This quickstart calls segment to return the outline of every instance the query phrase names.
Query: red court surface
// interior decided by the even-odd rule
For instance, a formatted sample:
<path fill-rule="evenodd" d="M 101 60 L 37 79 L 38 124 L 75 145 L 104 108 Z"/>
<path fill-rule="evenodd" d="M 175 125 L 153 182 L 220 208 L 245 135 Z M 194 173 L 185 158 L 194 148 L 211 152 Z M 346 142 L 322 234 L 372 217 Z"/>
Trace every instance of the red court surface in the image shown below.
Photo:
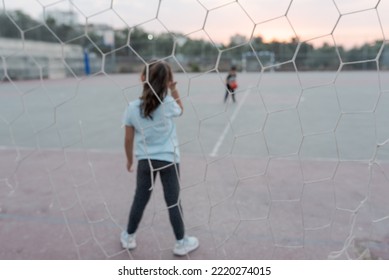
<path fill-rule="evenodd" d="M 307 167 L 321 171 L 308 173 L 323 178 L 311 183 L 303 183 L 299 165 L 308 163 L 292 159 L 251 160 L 227 157 L 205 163 L 200 157 L 184 157 L 181 165 L 182 175 L 182 205 L 188 234 L 197 236 L 200 241 L 200 248 L 184 258 L 195 259 L 359 259 L 389 259 L 388 218 L 378 219 L 382 213 L 387 213 L 388 182 L 384 175 L 389 169 L 388 165 L 373 165 L 369 171 L 367 164 L 348 162 L 310 162 Z M 173 234 L 169 224 L 159 182 L 155 185 L 155 189 L 137 234 L 138 247 L 132 251 L 121 250 L 119 239 L 120 232 L 125 226 L 134 188 L 134 174 L 125 172 L 124 154 L 78 151 L 44 151 L 22 150 L 22 156 L 26 158 L 15 168 L 14 181 L 0 182 L 1 197 L 0 220 L 1 259 L 180 259 L 172 255 Z M 237 169 L 244 169 L 247 175 L 256 166 L 267 165 L 265 174 L 238 178 Z M 2 159 L 11 151 L 1 150 Z M 1 170 L 10 167 L 2 162 Z"/>

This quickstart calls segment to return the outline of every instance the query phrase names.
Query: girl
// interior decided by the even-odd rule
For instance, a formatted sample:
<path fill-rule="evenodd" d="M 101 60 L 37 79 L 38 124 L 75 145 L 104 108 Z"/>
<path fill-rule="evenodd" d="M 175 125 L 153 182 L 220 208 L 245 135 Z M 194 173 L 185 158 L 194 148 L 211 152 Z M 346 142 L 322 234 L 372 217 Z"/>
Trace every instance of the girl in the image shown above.
<path fill-rule="evenodd" d="M 172 252 L 177 255 L 184 255 L 196 249 L 199 245 L 198 238 L 185 236 L 185 232 L 179 195 L 180 191 L 179 180 L 179 161 L 180 157 L 175 124 L 172 119 L 181 115 L 183 111 L 183 107 L 170 66 L 165 61 L 156 61 L 145 67 L 141 75 L 141 79 L 143 83 L 143 92 L 140 98 L 130 103 L 125 113 L 124 121 L 125 127 L 125 151 L 127 159 L 127 170 L 132 173 L 133 167 L 133 149 L 138 162 L 135 196 L 131 207 L 127 229 L 121 233 L 121 238 L 122 247 L 128 249 L 134 249 L 136 245 L 135 233 L 139 224 L 146 206 L 151 196 L 152 186 L 158 172 L 159 173 L 163 188 L 165 201 L 168 208 L 170 221 L 177 241 Z M 171 96 L 167 94 L 170 89 Z M 135 150 L 133 148 L 135 142 Z"/>
<path fill-rule="evenodd" d="M 231 96 L 234 103 L 236 102 L 235 95 L 235 91 L 237 87 L 237 83 L 236 78 L 237 80 L 236 68 L 235 66 L 231 66 L 230 70 L 226 78 L 226 90 L 224 98 L 224 102 L 226 102 L 230 93 L 231 93 Z"/>

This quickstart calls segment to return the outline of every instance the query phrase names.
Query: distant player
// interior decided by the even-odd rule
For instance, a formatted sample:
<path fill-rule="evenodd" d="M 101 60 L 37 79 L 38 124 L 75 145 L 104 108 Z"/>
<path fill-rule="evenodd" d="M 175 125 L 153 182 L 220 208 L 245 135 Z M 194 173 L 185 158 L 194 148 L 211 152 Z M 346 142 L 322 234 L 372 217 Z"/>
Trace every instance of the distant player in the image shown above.
<path fill-rule="evenodd" d="M 170 220 L 176 240 L 173 253 L 177 255 L 184 255 L 196 249 L 199 245 L 198 238 L 186 236 L 185 232 L 180 199 L 179 170 L 179 154 L 175 123 L 173 119 L 182 115 L 183 105 L 177 90 L 170 65 L 163 61 L 158 61 L 151 64 L 142 71 L 141 78 L 143 85 L 143 91 L 140 98 L 130 103 L 125 113 L 124 119 L 125 129 L 125 149 L 127 160 L 127 170 L 132 173 L 133 163 L 133 150 L 138 161 L 135 194 L 129 216 L 127 229 L 121 233 L 120 239 L 123 248 L 132 249 L 136 247 L 135 233 L 141 220 L 143 213 L 152 193 L 153 182 L 159 172 L 163 188 L 165 201 L 167 206 Z M 171 95 L 167 95 L 170 89 Z"/>
<path fill-rule="evenodd" d="M 234 103 L 236 102 L 235 93 L 236 88 L 238 87 L 237 80 L 236 67 L 234 66 L 233 65 L 230 69 L 226 79 L 226 90 L 224 100 L 225 103 L 227 100 L 230 93 Z"/>

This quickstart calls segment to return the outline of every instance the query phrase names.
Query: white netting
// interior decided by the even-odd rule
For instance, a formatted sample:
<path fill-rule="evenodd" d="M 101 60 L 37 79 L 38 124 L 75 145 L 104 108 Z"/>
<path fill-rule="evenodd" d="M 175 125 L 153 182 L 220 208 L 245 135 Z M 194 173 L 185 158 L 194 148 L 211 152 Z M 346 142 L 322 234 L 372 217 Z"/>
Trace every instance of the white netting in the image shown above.
<path fill-rule="evenodd" d="M 0 258 L 112 259 L 117 258 L 151 259 L 170 258 L 173 238 L 161 189 L 158 183 L 139 229 L 137 250 L 121 250 L 119 236 L 126 223 L 135 183 L 134 175 L 126 173 L 121 116 L 127 103 L 139 97 L 142 87 L 138 72 L 154 57 L 168 61 L 173 66 L 186 113 L 177 121 L 182 159 L 181 169 L 182 198 L 187 232 L 199 237 L 201 247 L 188 258 L 263 259 L 388 258 L 389 222 L 388 189 L 389 113 L 389 76 L 388 71 L 389 1 L 313 1 L 291 0 L 280 1 L 218 0 L 104 1 L 58 0 L 15 1 L 3 0 L 0 7 L 2 16 L 0 58 L 0 239 L 1 243 Z M 225 71 L 232 64 L 239 65 L 237 103 L 223 103 Z M 309 53 L 309 46 L 321 46 L 325 41 L 328 48 L 322 48 L 324 61 L 319 68 L 313 59 L 304 65 L 300 63 Z M 263 49 L 258 36 L 266 40 L 295 41 L 277 45 L 278 49 Z M 367 42 L 354 56 L 348 55 L 343 47 L 348 41 L 352 46 Z M 35 25 L 29 25 L 25 15 L 14 11 L 16 7 L 35 14 Z M 185 53 L 188 40 L 196 41 L 190 58 Z M 150 32 L 142 42 L 139 30 Z M 221 40 L 234 37 L 233 46 Z M 319 70 L 324 64 L 327 71 L 312 72 L 304 70 Z"/>

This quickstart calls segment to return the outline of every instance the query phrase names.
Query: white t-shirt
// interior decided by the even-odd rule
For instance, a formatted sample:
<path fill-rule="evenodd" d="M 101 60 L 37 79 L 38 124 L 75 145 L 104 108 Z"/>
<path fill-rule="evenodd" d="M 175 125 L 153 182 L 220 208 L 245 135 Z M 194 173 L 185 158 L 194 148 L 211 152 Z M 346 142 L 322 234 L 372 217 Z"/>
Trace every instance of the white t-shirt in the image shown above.
<path fill-rule="evenodd" d="M 124 114 L 123 123 L 127 126 L 131 126 L 135 128 L 135 137 L 134 141 L 135 149 L 135 156 L 138 160 L 143 159 L 148 159 L 159 160 L 178 163 L 180 159 L 176 130 L 176 126 L 173 120 L 174 117 L 178 117 L 182 114 L 182 110 L 172 96 L 167 95 L 162 102 L 152 114 L 152 118 L 146 118 L 142 116 L 140 107 L 142 100 L 138 99 L 130 103 Z"/>

